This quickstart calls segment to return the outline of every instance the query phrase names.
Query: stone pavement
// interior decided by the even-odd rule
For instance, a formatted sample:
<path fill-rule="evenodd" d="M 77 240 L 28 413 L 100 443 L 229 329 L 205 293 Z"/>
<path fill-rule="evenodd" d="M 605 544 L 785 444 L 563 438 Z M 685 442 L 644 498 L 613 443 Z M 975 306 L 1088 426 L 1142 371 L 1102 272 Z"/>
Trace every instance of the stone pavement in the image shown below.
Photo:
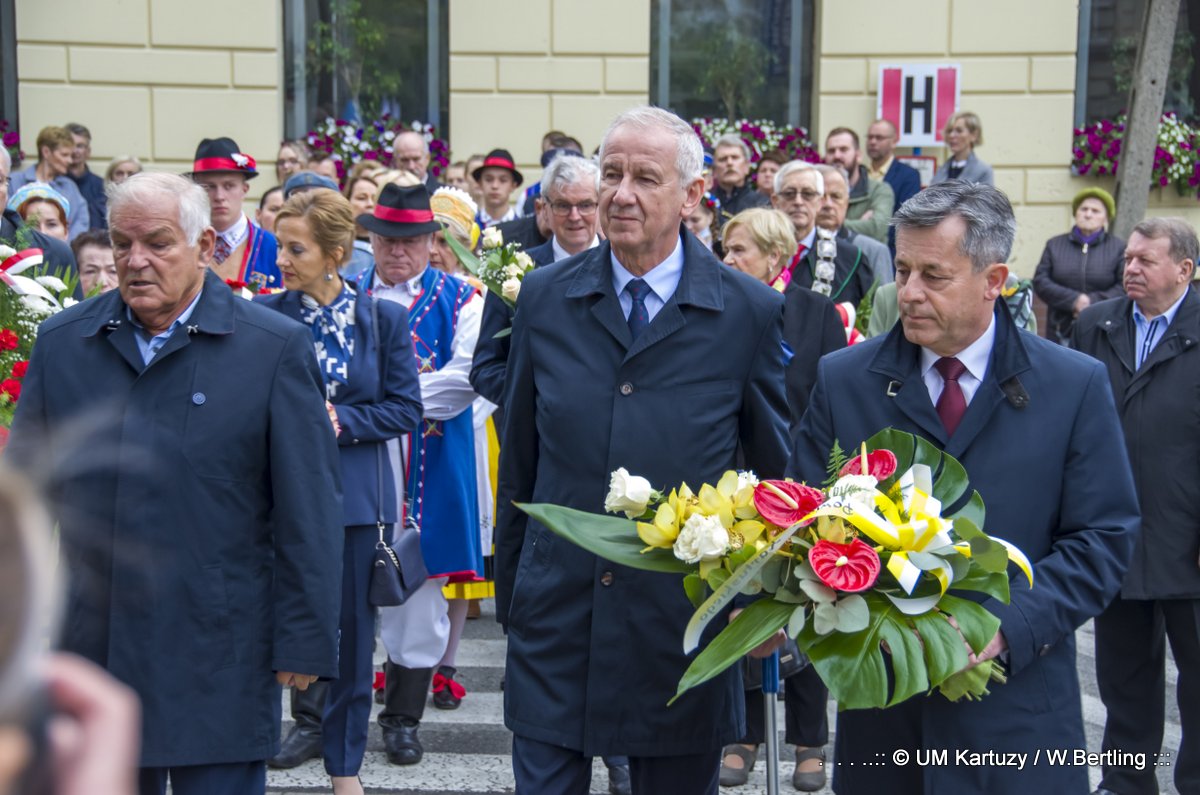
<path fill-rule="evenodd" d="M 420 733 L 426 752 L 422 764 L 402 768 L 388 764 L 382 746 L 378 726 L 373 721 L 362 777 L 367 792 L 394 795 L 488 795 L 514 792 L 510 758 L 511 736 L 503 725 L 500 682 L 504 661 L 505 640 L 494 618 L 494 609 L 488 600 L 481 619 L 469 621 L 459 653 L 459 679 L 469 691 L 459 710 L 442 711 L 429 706 Z M 1078 631 L 1079 667 L 1089 751 L 1099 752 L 1105 712 L 1096 689 L 1091 624 Z M 268 792 L 283 795 L 330 792 L 320 760 L 313 760 L 293 770 L 268 772 Z M 1169 693 L 1164 747 L 1173 757 L 1180 739 L 1179 713 L 1173 695 L 1177 675 L 1172 663 L 1167 677 Z M 757 795 L 765 792 L 766 780 L 762 754 L 747 786 L 721 790 L 730 795 Z M 790 748 L 782 748 L 780 768 L 781 793 L 795 792 L 789 784 L 793 767 Z M 594 765 L 592 793 L 607 793 L 607 773 L 599 759 Z M 1171 767 L 1159 768 L 1160 792 L 1170 795 L 1176 792 L 1170 780 Z M 1099 781 L 1099 768 L 1089 769 L 1092 787 Z M 830 726 L 836 727 L 835 708 L 830 703 Z M 291 727 L 284 698 L 285 732 Z M 819 795 L 829 795 L 831 790 L 823 789 Z"/>

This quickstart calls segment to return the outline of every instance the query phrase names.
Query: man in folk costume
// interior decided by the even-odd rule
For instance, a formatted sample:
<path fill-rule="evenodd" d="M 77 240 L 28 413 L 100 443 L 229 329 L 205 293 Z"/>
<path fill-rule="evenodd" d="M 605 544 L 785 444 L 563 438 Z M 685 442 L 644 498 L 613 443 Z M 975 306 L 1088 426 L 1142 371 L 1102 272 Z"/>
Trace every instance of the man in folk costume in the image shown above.
<path fill-rule="evenodd" d="M 440 228 L 433 215 L 425 186 L 402 187 L 386 185 L 372 214 L 358 215 L 357 222 L 368 231 L 376 264 L 360 275 L 359 284 L 378 298 L 402 303 L 408 310 L 425 412 L 420 431 L 410 437 L 403 451 L 407 512 L 422 530 L 421 547 L 430 576 L 429 583 L 402 606 L 381 611 L 382 636 L 390 658 L 386 670 L 385 707 L 379 717 L 388 758 L 394 764 L 418 763 L 424 753 L 416 733 L 432 680 L 435 692 L 448 689 L 459 699 L 465 691 L 454 680 L 453 659 L 466 617 L 467 600 L 455 600 L 452 610 L 441 590 L 445 584 L 483 579 L 483 557 L 479 531 L 472 403 L 477 396 L 468 379 L 484 303 L 474 286 L 428 265 L 435 231 Z"/>
<path fill-rule="evenodd" d="M 235 281 L 262 288 L 277 288 L 283 286 L 276 263 L 277 241 L 273 235 L 249 219 L 244 212 L 243 205 L 249 186 L 249 180 L 258 175 L 255 159 L 241 152 L 235 140 L 224 138 L 203 139 L 197 149 L 191 179 L 205 190 L 210 202 L 212 224 L 218 235 L 211 269 L 227 282 Z"/>

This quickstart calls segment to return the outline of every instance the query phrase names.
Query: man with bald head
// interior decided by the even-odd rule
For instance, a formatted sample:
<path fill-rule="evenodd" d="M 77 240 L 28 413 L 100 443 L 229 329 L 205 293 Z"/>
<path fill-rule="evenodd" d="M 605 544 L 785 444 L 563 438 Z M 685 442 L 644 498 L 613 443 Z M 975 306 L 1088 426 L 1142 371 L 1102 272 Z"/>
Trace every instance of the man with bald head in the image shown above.
<path fill-rule="evenodd" d="M 430 195 L 442 185 L 428 169 L 431 157 L 428 143 L 421 133 L 409 129 L 396 135 L 393 144 L 393 168 L 410 172 L 425 184 Z"/>

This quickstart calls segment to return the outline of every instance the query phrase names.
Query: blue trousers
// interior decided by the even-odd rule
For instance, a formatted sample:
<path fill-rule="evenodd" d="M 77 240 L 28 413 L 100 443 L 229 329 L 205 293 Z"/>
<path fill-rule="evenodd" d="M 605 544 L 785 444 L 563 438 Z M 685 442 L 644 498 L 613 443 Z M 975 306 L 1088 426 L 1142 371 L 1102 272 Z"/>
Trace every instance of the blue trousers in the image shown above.
<path fill-rule="evenodd" d="M 368 595 L 375 545 L 378 540 L 378 530 L 373 524 L 345 527 L 341 607 L 339 631 L 339 678 L 331 682 L 322 723 L 323 754 L 326 772 L 332 776 L 354 776 L 358 774 L 365 754 L 372 701 L 373 659 L 375 609 L 369 602 Z M 391 525 L 385 528 L 385 538 L 391 538 Z"/>
<path fill-rule="evenodd" d="M 513 744 L 513 764 L 517 795 L 585 795 L 589 794 L 592 772 L 592 759 L 576 751 L 514 735 Z M 633 795 L 662 795 L 666 793 L 686 793 L 690 795 L 717 795 L 718 788 L 721 749 L 694 755 L 657 757 L 629 757 L 631 783 Z"/>
<path fill-rule="evenodd" d="M 139 772 L 138 785 L 139 795 L 165 795 L 169 779 L 173 795 L 264 795 L 266 787 L 266 766 L 264 761 L 238 763 L 173 767 L 141 768 Z"/>

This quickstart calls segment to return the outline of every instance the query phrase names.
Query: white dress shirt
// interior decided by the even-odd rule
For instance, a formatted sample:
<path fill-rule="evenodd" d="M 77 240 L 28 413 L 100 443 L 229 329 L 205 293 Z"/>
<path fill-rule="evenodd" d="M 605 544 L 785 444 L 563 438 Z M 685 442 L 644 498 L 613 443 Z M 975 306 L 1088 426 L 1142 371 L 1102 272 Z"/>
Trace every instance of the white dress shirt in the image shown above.
<path fill-rule="evenodd" d="M 552 249 L 554 256 L 554 262 L 560 261 L 574 255 L 565 250 L 559 243 L 556 236 L 553 236 L 551 241 Z M 589 250 L 595 247 L 599 244 L 599 239 L 597 235 L 594 235 L 592 240 L 585 250 Z"/>
<path fill-rule="evenodd" d="M 957 380 L 968 406 L 979 387 L 986 372 L 995 339 L 995 316 L 993 315 L 988 327 L 983 334 L 955 357 L 966 367 L 966 372 Z M 944 388 L 944 379 L 934 366 L 941 356 L 929 349 L 921 347 L 921 366 L 923 379 L 931 399 L 935 406 Z"/>
<path fill-rule="evenodd" d="M 668 257 L 641 277 L 651 289 L 644 301 L 650 322 L 675 293 L 682 274 L 684 262 L 682 238 L 677 236 L 676 246 Z M 627 284 L 636 278 L 617 259 L 610 251 L 612 271 L 612 284 L 620 303 L 624 316 L 628 319 L 632 308 L 633 298 L 625 289 Z"/>
<path fill-rule="evenodd" d="M 223 232 L 217 232 L 217 236 L 225 241 L 228 245 L 231 251 L 235 250 L 246 238 L 248 234 L 249 222 L 247 217 L 244 213 L 239 216 L 238 220 Z"/>

